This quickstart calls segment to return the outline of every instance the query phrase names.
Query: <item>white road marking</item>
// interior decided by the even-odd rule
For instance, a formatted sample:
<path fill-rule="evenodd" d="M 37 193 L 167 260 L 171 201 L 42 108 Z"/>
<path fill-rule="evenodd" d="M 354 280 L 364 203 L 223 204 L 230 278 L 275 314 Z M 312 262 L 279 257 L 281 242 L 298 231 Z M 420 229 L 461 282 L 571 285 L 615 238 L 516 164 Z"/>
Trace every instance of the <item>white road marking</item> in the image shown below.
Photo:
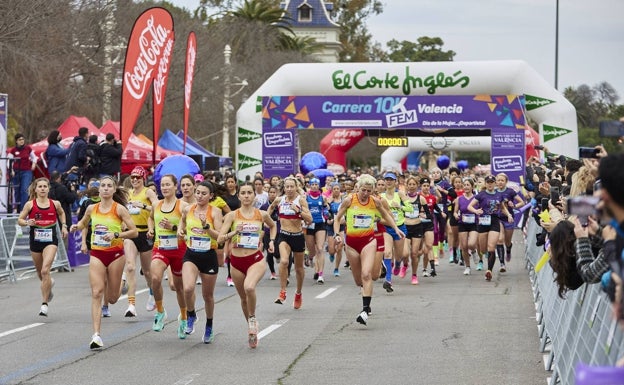
<path fill-rule="evenodd" d="M 261 339 L 279 328 L 287 322 L 290 320 L 288 319 L 282 319 L 273 324 L 272 324 L 258 333 L 258 339 Z"/>
<path fill-rule="evenodd" d="M 340 285 L 338 285 L 338 286 L 330 288 L 324 291 L 320 294 L 315 297 L 317 299 L 322 299 L 328 296 L 339 288 L 340 288 Z"/>
<path fill-rule="evenodd" d="M 145 289 L 138 290 L 135 292 L 135 296 L 142 293 L 149 291 L 149 288 L 145 288 Z M 126 295 L 121 295 L 118 300 L 128 299 L 127 298 L 128 296 Z"/>
<path fill-rule="evenodd" d="M 43 325 L 45 324 L 43 323 L 35 323 L 14 329 L 1 333 L 0 334 L 0 338 L 12 334 L 26 330 Z"/>
<path fill-rule="evenodd" d="M 193 373 L 195 374 L 190 374 L 180 379 L 173 384 L 174 385 L 187 385 L 193 382 L 195 378 L 200 376 L 200 374 L 198 373 Z"/>

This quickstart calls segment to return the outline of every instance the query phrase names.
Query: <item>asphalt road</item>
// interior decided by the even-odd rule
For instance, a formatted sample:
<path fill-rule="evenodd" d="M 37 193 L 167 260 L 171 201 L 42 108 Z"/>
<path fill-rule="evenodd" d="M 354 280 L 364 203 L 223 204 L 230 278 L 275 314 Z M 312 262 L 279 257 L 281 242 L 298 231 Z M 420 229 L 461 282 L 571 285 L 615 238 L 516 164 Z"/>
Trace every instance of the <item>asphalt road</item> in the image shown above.
<path fill-rule="evenodd" d="M 420 277 L 420 285 L 412 286 L 407 278 L 394 277 L 395 293 L 386 294 L 379 280 L 375 285 L 371 316 L 366 327 L 354 321 L 361 308 L 361 298 L 348 269 L 342 267 L 339 279 L 326 273 L 326 283 L 318 286 L 312 279 L 312 269 L 306 269 L 302 309 L 293 310 L 294 289 L 290 288 L 285 305 L 273 304 L 279 290 L 278 281 L 263 279 L 259 286 L 257 315 L 261 331 L 258 349 L 248 348 L 245 322 L 235 289 L 225 286 L 225 269 L 220 270 L 217 286 L 214 327 L 216 334 L 213 344 L 201 343 L 205 314 L 200 311 L 197 332 L 184 340 L 178 339 L 176 332 L 177 307 L 174 294 L 166 288 L 165 303 L 170 320 L 160 333 L 150 330 L 154 315 L 145 310 L 146 290 L 137 295 L 138 318 L 123 318 L 127 304 L 125 297 L 111 307 L 113 316 L 102 321 L 103 351 L 91 351 L 88 347 L 91 335 L 90 300 L 87 267 L 80 267 L 69 273 L 52 273 L 56 283 L 48 317 L 39 317 L 39 281 L 34 277 L 0 285 L 0 384 L 211 384 L 503 384 L 543 384 L 546 380 L 538 338 L 529 279 L 524 264 L 522 239 L 517 232 L 513 256 L 506 273 L 498 273 L 498 262 L 492 282 L 486 282 L 481 271 L 464 277 L 463 268 L 442 259 L 435 278 Z M 204 309 L 199 286 L 197 286 L 198 309 Z M 145 281 L 139 276 L 139 289 L 145 289 Z"/>

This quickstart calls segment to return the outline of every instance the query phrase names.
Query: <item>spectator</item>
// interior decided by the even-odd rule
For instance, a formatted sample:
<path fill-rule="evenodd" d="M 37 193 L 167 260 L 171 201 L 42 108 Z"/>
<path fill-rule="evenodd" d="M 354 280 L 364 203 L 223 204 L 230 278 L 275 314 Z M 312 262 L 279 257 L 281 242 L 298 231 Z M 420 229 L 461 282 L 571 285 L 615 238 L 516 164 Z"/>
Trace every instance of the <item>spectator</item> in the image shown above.
<path fill-rule="evenodd" d="M 65 164 L 67 155 L 70 150 L 69 148 L 65 149 L 61 144 L 62 137 L 61 133 L 57 130 L 52 130 L 47 138 L 48 143 L 48 147 L 45 152 L 45 156 L 47 161 L 49 176 L 55 171 L 61 173 L 65 171 Z"/>
<path fill-rule="evenodd" d="M 25 144 L 25 138 L 23 134 L 19 133 L 15 135 L 15 146 L 8 151 L 9 157 L 12 158 L 11 180 L 15 194 L 15 203 L 17 212 L 21 212 L 24 205 L 29 199 L 29 187 L 33 178 L 33 172 L 36 167 L 37 159 L 31 147 Z"/>
<path fill-rule="evenodd" d="M 61 175 L 58 171 L 54 171 L 51 175 L 50 180 L 50 185 L 49 198 L 59 201 L 63 209 L 67 223 L 72 223 L 72 215 L 71 206 L 78 198 L 76 191 L 76 183 L 69 183 L 69 187 L 62 183 Z"/>
<path fill-rule="evenodd" d="M 106 136 L 106 141 L 101 144 L 99 151 L 99 172 L 100 176 L 110 175 L 115 176 L 119 174 L 121 170 L 121 159 L 123 151 L 122 148 L 121 143 L 117 141 L 112 133 L 108 133 Z"/>
<path fill-rule="evenodd" d="M 92 178 L 96 178 L 99 176 L 100 172 L 101 161 L 100 154 L 101 149 L 98 143 L 98 135 L 90 135 L 88 139 L 87 148 L 86 150 L 87 160 L 86 166 L 84 170 L 83 177 L 83 183 L 88 180 Z"/>
<path fill-rule="evenodd" d="M 77 167 L 74 172 L 70 173 L 69 180 L 80 180 L 80 177 L 84 174 L 84 170 L 87 164 L 87 139 L 89 130 L 85 127 L 81 127 L 78 132 L 78 136 L 75 136 L 66 159 L 64 173 L 72 169 L 72 167 Z"/>

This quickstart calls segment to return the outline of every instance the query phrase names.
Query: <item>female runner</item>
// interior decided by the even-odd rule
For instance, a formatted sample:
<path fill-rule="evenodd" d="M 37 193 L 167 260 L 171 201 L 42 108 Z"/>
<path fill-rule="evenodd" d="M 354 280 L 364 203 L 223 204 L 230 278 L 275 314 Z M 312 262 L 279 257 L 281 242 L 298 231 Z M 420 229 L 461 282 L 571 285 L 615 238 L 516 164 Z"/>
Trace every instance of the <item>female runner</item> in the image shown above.
<path fill-rule="evenodd" d="M 67 237 L 67 229 L 65 213 L 59 202 L 48 197 L 50 185 L 49 180 L 45 178 L 38 178 L 29 186 L 29 195 L 31 199 L 25 203 L 17 221 L 20 226 L 30 226 L 30 252 L 38 276 L 41 282 L 40 288 L 42 296 L 42 301 L 39 316 L 47 316 L 49 303 L 53 296 L 52 289 L 54 282 L 50 275 L 50 270 L 56 255 L 58 244 L 58 238 L 56 228 L 58 216 L 63 239 Z"/>
<path fill-rule="evenodd" d="M 466 177 L 463 181 L 463 194 L 458 197 L 454 200 L 453 213 L 455 220 L 458 224 L 458 231 L 459 247 L 465 266 L 464 275 L 471 275 L 471 260 L 470 255 L 471 251 L 476 250 L 478 234 L 477 232 L 476 215 L 468 210 L 468 206 L 474 199 L 474 193 L 475 183 L 473 179 Z"/>
<path fill-rule="evenodd" d="M 99 192 L 101 201 L 87 207 L 85 214 L 77 224 L 71 226 L 71 232 L 84 229 L 91 221 L 91 247 L 89 267 L 89 278 L 92 292 L 91 311 L 94 332 L 89 347 L 93 349 L 99 349 L 104 346 L 100 336 L 102 299 L 105 293 L 107 303 L 115 304 L 121 294 L 121 281 L 125 262 L 123 244 L 123 239 L 131 239 L 138 236 L 138 232 L 126 207 L 128 202 L 126 192 L 118 186 L 114 178 L 110 176 L 104 176 L 100 181 Z M 127 229 L 122 232 L 122 224 Z"/>
<path fill-rule="evenodd" d="M 235 287 L 240 297 L 242 310 L 248 325 L 248 340 L 250 349 L 256 348 L 258 343 L 258 331 L 259 327 L 256 317 L 256 285 L 264 275 L 266 268 L 262 251 L 262 242 L 263 224 L 269 228 L 270 236 L 269 251 L 273 252 L 277 229 L 275 224 L 266 211 L 262 211 L 252 206 L 255 198 L 254 186 L 248 182 L 239 187 L 239 196 L 241 207 L 225 216 L 218 240 L 222 242 L 229 240 L 231 247 L 230 256 L 231 272 Z"/>

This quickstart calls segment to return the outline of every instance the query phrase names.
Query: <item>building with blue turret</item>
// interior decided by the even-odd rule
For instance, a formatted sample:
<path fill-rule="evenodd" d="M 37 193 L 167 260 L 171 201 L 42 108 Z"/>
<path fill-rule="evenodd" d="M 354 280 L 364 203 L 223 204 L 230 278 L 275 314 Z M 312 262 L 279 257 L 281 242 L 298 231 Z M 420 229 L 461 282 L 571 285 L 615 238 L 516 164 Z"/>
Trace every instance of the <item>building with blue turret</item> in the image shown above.
<path fill-rule="evenodd" d="M 331 14 L 333 10 L 334 3 L 322 0 L 283 0 L 280 5 L 281 9 L 287 11 L 291 19 L 291 28 L 297 36 L 314 38 L 317 44 L 323 47 L 320 51 L 312 55 L 322 62 L 338 62 L 339 58 L 339 53 L 342 48 L 339 40 L 340 26 L 331 19 Z"/>

